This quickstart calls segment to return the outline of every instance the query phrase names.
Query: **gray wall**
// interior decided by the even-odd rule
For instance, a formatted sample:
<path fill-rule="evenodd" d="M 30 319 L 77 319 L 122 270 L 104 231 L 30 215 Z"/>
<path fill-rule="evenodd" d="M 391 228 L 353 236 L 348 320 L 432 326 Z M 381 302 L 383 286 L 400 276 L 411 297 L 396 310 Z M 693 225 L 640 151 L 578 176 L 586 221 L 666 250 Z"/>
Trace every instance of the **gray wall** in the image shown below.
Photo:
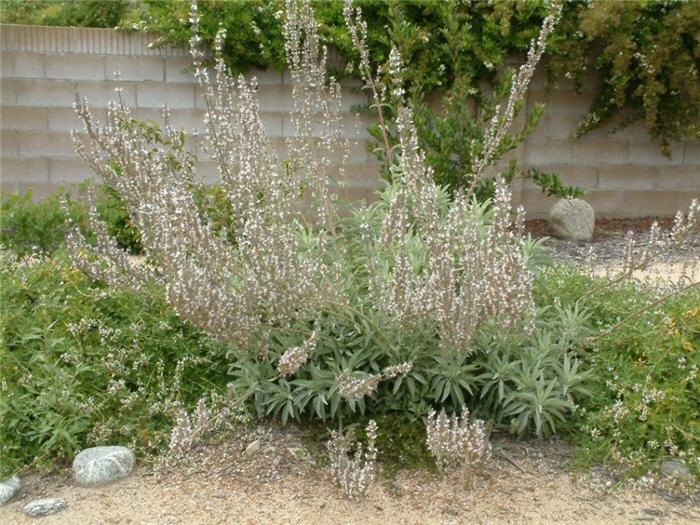
<path fill-rule="evenodd" d="M 172 122 L 190 132 L 202 129 L 203 106 L 199 90 L 190 73 L 182 72 L 190 63 L 186 50 L 174 48 L 148 49 L 154 35 L 118 32 L 106 29 L 1 25 L 0 30 L 1 133 L 0 166 L 2 192 L 33 190 L 39 198 L 61 186 L 77 183 L 92 175 L 73 152 L 69 130 L 81 127 L 71 107 L 76 92 L 86 96 L 97 114 L 102 116 L 109 100 L 115 97 L 114 69 L 120 70 L 124 97 L 137 118 L 160 120 L 160 105 L 167 104 L 172 110 Z M 670 215 L 700 194 L 700 147 L 696 141 L 675 146 L 671 161 L 663 157 L 639 124 L 608 137 L 605 127 L 577 140 L 570 138 L 593 96 L 593 83 L 580 95 L 566 85 L 546 96 L 542 77 L 535 77 L 526 103 L 530 106 L 539 100 L 547 102 L 542 120 L 532 135 L 512 154 L 526 166 L 561 173 L 564 182 L 584 186 L 599 216 Z M 344 87 L 344 131 L 350 151 L 347 188 L 341 191 L 346 198 L 370 197 L 379 185 L 378 164 L 365 147 L 367 121 L 354 113 L 351 106 L 367 100 L 354 83 Z M 293 105 L 288 74 L 271 71 L 254 71 L 260 83 L 259 94 L 263 122 L 277 152 L 284 154 L 284 138 L 290 134 L 291 126 L 287 114 Z M 515 181 L 514 198 L 525 205 L 531 217 L 543 217 L 555 199 L 546 197 L 528 181 Z M 197 170 L 207 181 L 216 181 L 216 170 L 193 139 L 190 146 L 202 158 Z"/>

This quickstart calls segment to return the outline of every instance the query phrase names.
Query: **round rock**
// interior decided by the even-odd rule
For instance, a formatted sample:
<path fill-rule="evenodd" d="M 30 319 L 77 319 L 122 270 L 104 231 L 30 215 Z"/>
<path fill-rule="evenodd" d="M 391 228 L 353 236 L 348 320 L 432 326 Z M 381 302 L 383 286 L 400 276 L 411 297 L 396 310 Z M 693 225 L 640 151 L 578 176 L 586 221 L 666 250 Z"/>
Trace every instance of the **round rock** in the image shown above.
<path fill-rule="evenodd" d="M 73 477 L 76 482 L 85 486 L 97 486 L 113 482 L 127 476 L 132 472 L 135 462 L 135 456 L 130 449 L 120 446 L 103 446 L 85 449 L 76 456 L 73 462 Z"/>
<path fill-rule="evenodd" d="M 593 235 L 595 214 L 593 208 L 585 200 L 579 199 L 561 199 L 551 208 L 549 216 L 549 223 L 556 236 L 569 240 L 582 241 L 590 241 Z"/>
<path fill-rule="evenodd" d="M 13 477 L 14 478 L 7 479 L 0 481 L 0 507 L 6 503 L 20 490 L 21 486 L 21 482 L 19 478 Z"/>
<path fill-rule="evenodd" d="M 661 467 L 662 472 L 670 476 L 674 476 L 680 478 L 678 479 L 684 480 L 692 478 L 691 470 L 689 466 L 683 464 L 677 461 L 670 460 L 662 462 Z"/>
<path fill-rule="evenodd" d="M 28 502 L 23 508 L 23 512 L 28 515 L 35 517 L 51 515 L 65 508 L 67 505 L 65 500 L 60 498 L 47 498 L 43 499 L 38 499 Z"/>

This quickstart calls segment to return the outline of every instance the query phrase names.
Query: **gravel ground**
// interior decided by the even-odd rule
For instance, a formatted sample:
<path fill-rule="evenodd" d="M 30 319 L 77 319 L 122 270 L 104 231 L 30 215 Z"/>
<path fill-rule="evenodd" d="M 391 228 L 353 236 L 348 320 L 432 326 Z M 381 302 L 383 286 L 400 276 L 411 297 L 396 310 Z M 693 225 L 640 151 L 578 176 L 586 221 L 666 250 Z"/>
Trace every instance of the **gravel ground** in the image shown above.
<path fill-rule="evenodd" d="M 30 499 L 41 497 L 61 497 L 67 501 L 68 507 L 57 514 L 40 519 L 45 524 L 182 524 L 382 524 L 563 523 L 569 524 L 700 523 L 700 509 L 692 496 L 673 495 L 648 487 L 605 488 L 615 480 L 606 478 L 604 473 L 585 478 L 576 477 L 566 469 L 565 463 L 571 452 L 570 446 L 558 440 L 500 443 L 512 463 L 497 456 L 471 476 L 466 487 L 455 477 L 441 478 L 434 474 L 414 471 L 399 473 L 393 480 L 379 478 L 366 498 L 355 501 L 347 500 L 334 485 L 323 467 L 313 461 L 317 451 L 308 448 L 292 429 L 268 433 L 271 441 L 263 441 L 256 455 L 246 455 L 244 442 L 233 441 L 208 449 L 193 461 L 195 467 L 182 465 L 157 478 L 143 465 L 129 478 L 108 487 L 84 488 L 75 486 L 67 475 L 54 475 L 44 478 L 36 474 L 27 476 L 21 496 L 0 510 L 0 523 L 35 523 L 34 518 L 25 517 L 20 510 Z"/>
<path fill-rule="evenodd" d="M 595 274 L 603 276 L 613 276 L 622 269 L 628 233 L 631 231 L 638 246 L 642 246 L 649 238 L 648 230 L 655 219 L 660 225 L 662 232 L 667 233 L 673 223 L 670 219 L 648 217 L 636 219 L 606 219 L 597 221 L 592 242 L 567 241 L 553 237 L 546 221 L 534 220 L 526 222 L 526 230 L 535 237 L 547 237 L 545 244 L 550 250 L 555 261 L 564 261 L 576 264 L 589 265 Z M 681 247 L 656 256 L 648 268 L 633 273 L 636 278 L 666 279 L 676 282 L 684 279 L 700 283 L 700 234 L 696 233 L 688 238 Z"/>

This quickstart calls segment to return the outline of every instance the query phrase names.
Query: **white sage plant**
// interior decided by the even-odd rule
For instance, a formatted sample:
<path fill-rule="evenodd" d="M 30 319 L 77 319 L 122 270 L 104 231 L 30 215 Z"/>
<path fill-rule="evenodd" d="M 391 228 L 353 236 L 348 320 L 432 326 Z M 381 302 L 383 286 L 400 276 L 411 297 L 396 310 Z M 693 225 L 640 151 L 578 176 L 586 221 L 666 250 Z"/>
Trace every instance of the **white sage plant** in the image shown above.
<path fill-rule="evenodd" d="M 348 433 L 333 431 L 330 439 L 326 444 L 330 465 L 331 474 L 335 483 L 339 485 L 345 495 L 350 499 L 356 499 L 366 494 L 376 475 L 376 466 L 377 450 L 376 446 L 377 426 L 375 421 L 371 420 L 366 428 L 367 439 L 366 450 Z M 355 451 L 351 453 L 354 445 Z"/>
<path fill-rule="evenodd" d="M 90 223 L 98 238 L 94 247 L 74 228 L 68 238 L 75 265 L 112 285 L 149 291 L 155 282 L 180 318 L 225 342 L 266 353 L 270 332 L 309 323 L 328 307 L 352 310 L 342 289 L 361 289 L 369 307 L 358 314 L 368 318 L 380 312 L 400 331 L 430 327 L 443 351 L 470 353 L 475 332 L 487 322 L 499 329 L 532 331 L 535 314 L 532 273 L 523 252 L 523 210 L 512 213 L 510 190 L 502 180 L 496 180 L 497 192 L 490 206 L 478 203 L 467 191 L 450 198 L 435 183 L 418 139 L 411 109 L 401 104 L 396 122 L 399 145 L 386 156 L 392 160 L 393 183 L 384 191 L 385 207 L 376 227 L 363 228 L 364 269 L 370 280 L 366 289 L 344 258 L 345 247 L 336 242 L 336 209 L 331 194 L 333 174 L 340 177 L 345 156 L 340 133 L 340 86 L 326 75 L 326 52 L 319 47 L 318 28 L 308 0 L 287 0 L 283 28 L 296 108 L 291 117 L 297 135 L 288 142 L 290 160 L 281 161 L 274 155 L 260 118 L 255 79 L 231 78 L 221 55 L 225 31 L 216 34 L 213 79 L 204 64 L 196 2 L 192 5 L 190 21 L 195 31 L 190 43 L 196 77 L 205 101 L 208 150 L 217 165 L 222 188 L 232 209 L 232 232 L 216 233 L 198 207 L 192 191 L 198 183 L 193 155 L 187 153 L 184 134 L 171 127 L 166 107 L 163 129 L 136 121 L 121 100 L 109 106 L 106 124 L 95 122 L 85 99 L 77 99 L 75 108 L 85 127 L 86 139 L 74 135 L 76 151 L 102 180 L 119 194 L 133 223 L 140 231 L 148 265 L 134 266 L 108 235 L 92 206 Z M 366 26 L 350 1 L 344 11 L 352 39 L 360 54 L 361 70 L 379 110 L 387 93 L 401 101 L 403 59 L 395 48 L 386 73 L 396 78 L 382 89 L 375 84 L 366 46 Z M 340 371 L 335 378 L 341 397 L 351 402 L 373 393 L 381 381 L 410 372 L 412 363 L 369 374 L 352 370 Z M 558 15 L 557 8 L 545 22 L 513 89 L 506 113 L 518 105 Z M 285 351 L 276 365 L 282 377 L 294 374 L 312 356 L 319 333 L 314 333 L 301 345 Z M 498 141 L 510 121 L 506 115 L 489 134 L 489 142 Z M 484 167 L 494 161 L 493 147 L 484 148 Z"/>
<path fill-rule="evenodd" d="M 142 232 L 142 244 L 153 269 L 132 266 L 91 210 L 91 226 L 99 238 L 96 246 L 89 245 L 75 227 L 67 238 L 76 265 L 91 275 L 115 285 L 144 289 L 151 279 L 163 286 L 166 299 L 182 319 L 222 340 L 233 342 L 242 347 L 250 346 L 256 334 L 262 341 L 269 326 L 279 327 L 298 319 L 307 319 L 337 288 L 328 282 L 330 271 L 320 263 L 326 236 L 335 214 L 328 192 L 328 172 L 333 162 L 333 146 L 339 136 L 339 85 L 332 79 L 325 81 L 325 53 L 319 52 L 316 24 L 307 2 L 288 1 L 285 27 L 285 47 L 289 56 L 296 110 L 292 119 L 298 133 L 290 143 L 291 165 L 278 161 L 263 130 L 256 93 L 257 81 L 229 76 L 221 52 L 225 31 L 216 35 L 215 84 L 210 81 L 197 31 L 199 18 L 196 2 L 192 4 L 190 20 L 195 32 L 190 42 L 195 71 L 207 107 L 206 116 L 210 152 L 217 165 L 222 187 L 233 209 L 233 243 L 214 232 L 197 207 L 192 192 L 196 177 L 193 159 L 185 150 L 184 135 L 169 124 L 169 112 L 165 108 L 163 136 L 132 119 L 129 109 L 122 103 L 110 103 L 105 126 L 95 121 L 85 99 L 77 98 L 75 107 L 88 135 L 86 141 L 74 134 L 75 149 L 105 184 L 117 190 L 133 223 Z M 303 194 L 327 228 L 311 229 L 303 213 Z M 320 146 L 312 135 L 312 117 L 320 111 L 325 127 Z"/>

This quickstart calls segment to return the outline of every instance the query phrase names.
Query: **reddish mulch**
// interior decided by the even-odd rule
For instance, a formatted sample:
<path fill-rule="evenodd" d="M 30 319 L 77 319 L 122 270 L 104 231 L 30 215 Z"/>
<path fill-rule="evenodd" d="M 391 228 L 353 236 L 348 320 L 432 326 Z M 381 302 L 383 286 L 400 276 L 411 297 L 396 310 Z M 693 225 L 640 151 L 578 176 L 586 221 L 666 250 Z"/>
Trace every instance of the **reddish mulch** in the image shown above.
<path fill-rule="evenodd" d="M 673 223 L 673 218 L 647 217 L 641 217 L 639 218 L 631 218 L 621 219 L 617 218 L 609 219 L 602 218 L 595 221 L 594 240 L 600 240 L 607 237 L 611 234 L 620 233 L 624 233 L 630 230 L 637 232 L 643 232 L 648 231 L 653 222 L 657 221 L 660 227 L 664 229 L 670 228 Z M 534 237 L 553 236 L 553 233 L 548 224 L 547 220 L 541 219 L 534 219 L 525 221 L 525 231 Z"/>

